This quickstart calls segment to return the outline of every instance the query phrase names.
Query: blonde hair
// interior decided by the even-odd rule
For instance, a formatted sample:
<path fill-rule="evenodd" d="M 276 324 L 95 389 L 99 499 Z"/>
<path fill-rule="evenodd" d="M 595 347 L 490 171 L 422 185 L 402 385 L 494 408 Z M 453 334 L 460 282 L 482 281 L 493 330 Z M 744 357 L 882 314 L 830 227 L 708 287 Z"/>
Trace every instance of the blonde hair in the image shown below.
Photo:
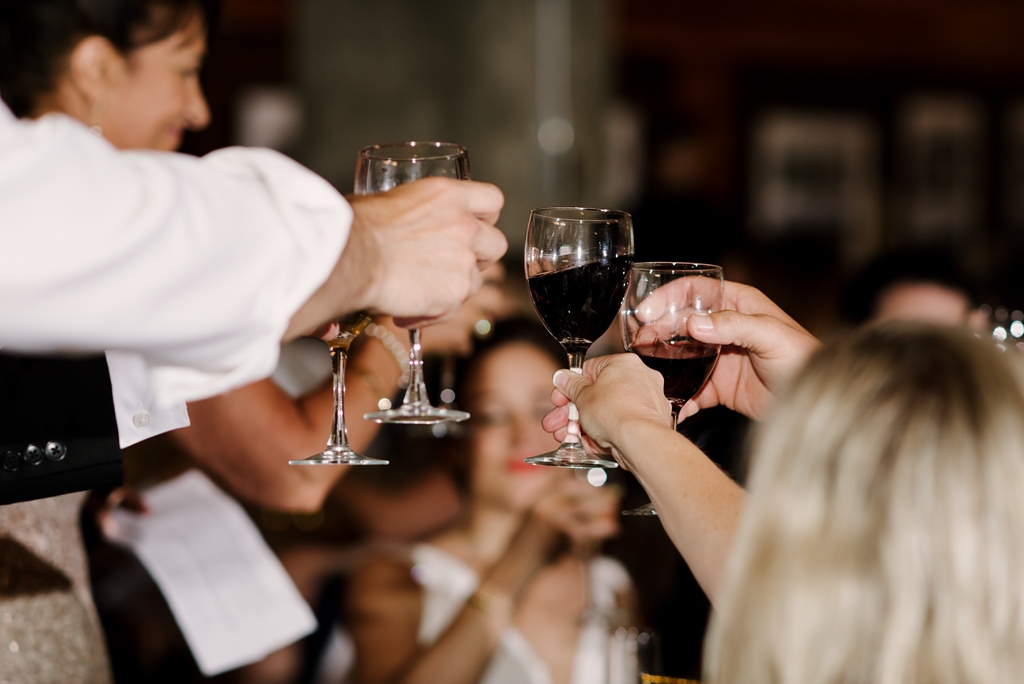
<path fill-rule="evenodd" d="M 714 684 L 1000 684 L 1024 680 L 1024 372 L 1018 359 L 964 333 L 903 324 L 861 331 L 817 354 L 781 396 L 776 411 L 756 438 L 749 496 L 705 652 L 705 680 Z"/>

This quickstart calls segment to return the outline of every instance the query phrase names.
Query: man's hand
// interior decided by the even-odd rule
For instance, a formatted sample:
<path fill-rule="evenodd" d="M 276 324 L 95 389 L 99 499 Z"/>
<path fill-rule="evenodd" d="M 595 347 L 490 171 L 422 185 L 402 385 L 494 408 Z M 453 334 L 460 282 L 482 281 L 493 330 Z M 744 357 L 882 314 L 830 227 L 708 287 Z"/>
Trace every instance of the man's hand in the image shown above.
<path fill-rule="evenodd" d="M 804 364 L 807 359 L 820 345 L 818 341 L 756 288 L 726 281 L 723 311 L 705 315 L 691 315 L 687 321 L 687 330 L 692 337 L 702 342 L 722 345 L 721 355 L 711 376 L 701 391 L 682 407 L 682 417 L 692 416 L 702 408 L 724 405 L 753 419 L 760 420 L 765 416 L 781 383 Z"/>
<path fill-rule="evenodd" d="M 399 186 L 381 194 L 349 197 L 354 215 L 347 244 L 332 274 L 293 319 L 286 338 L 310 332 L 323 323 L 360 309 L 395 316 L 400 326 L 418 325 L 442 320 L 454 314 L 461 304 L 480 289 L 484 280 L 482 272 L 499 259 L 508 247 L 504 235 L 494 226 L 504 202 L 500 189 L 490 184 L 441 178 L 428 178 Z"/>
<path fill-rule="evenodd" d="M 494 226 L 503 203 L 502 193 L 493 185 L 439 178 L 430 178 L 400 186 L 388 192 L 349 198 L 355 214 L 350 242 L 355 239 L 366 245 L 360 257 L 367 272 L 367 310 L 396 316 L 400 325 L 420 324 L 452 315 L 464 301 L 479 290 L 483 283 L 482 272 L 501 257 L 507 249 L 506 237 Z"/>

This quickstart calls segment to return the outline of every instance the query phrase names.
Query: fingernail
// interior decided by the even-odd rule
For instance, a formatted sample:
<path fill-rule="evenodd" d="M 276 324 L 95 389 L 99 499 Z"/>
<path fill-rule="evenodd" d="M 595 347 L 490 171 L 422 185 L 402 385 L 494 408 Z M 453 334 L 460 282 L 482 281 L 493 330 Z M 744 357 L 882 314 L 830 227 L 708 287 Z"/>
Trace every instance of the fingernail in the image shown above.
<path fill-rule="evenodd" d="M 706 314 L 692 314 L 692 317 L 695 321 L 695 327 L 697 331 L 707 332 L 713 331 L 714 327 L 713 322 L 710 316 Z"/>
<path fill-rule="evenodd" d="M 553 376 L 552 381 L 554 386 L 559 389 L 564 389 L 566 385 L 567 377 L 566 371 L 562 369 L 558 369 Z"/>

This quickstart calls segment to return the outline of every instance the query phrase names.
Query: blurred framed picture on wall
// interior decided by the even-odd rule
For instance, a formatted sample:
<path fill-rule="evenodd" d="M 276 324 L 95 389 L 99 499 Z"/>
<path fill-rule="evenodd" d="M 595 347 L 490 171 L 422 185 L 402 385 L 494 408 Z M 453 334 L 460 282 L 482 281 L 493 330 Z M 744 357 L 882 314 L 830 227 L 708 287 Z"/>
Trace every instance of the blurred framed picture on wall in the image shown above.
<path fill-rule="evenodd" d="M 983 226 L 986 198 L 985 109 L 981 101 L 971 95 L 918 93 L 906 96 L 896 111 L 894 162 L 895 175 L 894 224 L 902 239 L 914 243 L 944 243 L 950 245 L 963 245 Z"/>
<path fill-rule="evenodd" d="M 880 245 L 882 221 L 880 137 L 877 125 L 869 116 L 856 112 L 820 110 L 768 110 L 753 118 L 749 163 L 750 187 L 748 225 L 752 238 L 768 241 L 791 237 L 808 237 L 834 241 L 844 262 L 856 263 L 872 255 Z"/>
<path fill-rule="evenodd" d="M 1001 209 L 1003 226 L 1008 240 L 1017 247 L 1024 245 L 1024 97 L 1007 104 L 1002 116 L 1002 139 L 1000 147 L 1002 155 L 1001 174 Z"/>

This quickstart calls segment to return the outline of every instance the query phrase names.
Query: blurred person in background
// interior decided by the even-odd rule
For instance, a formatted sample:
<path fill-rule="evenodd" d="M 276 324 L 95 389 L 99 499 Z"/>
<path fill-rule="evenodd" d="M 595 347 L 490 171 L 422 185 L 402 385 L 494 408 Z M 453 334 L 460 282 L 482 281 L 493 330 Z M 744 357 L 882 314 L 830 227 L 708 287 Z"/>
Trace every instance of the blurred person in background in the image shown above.
<path fill-rule="evenodd" d="M 169 151 L 177 148 L 184 130 L 203 128 L 210 118 L 198 81 L 208 28 L 216 14 L 217 2 L 194 0 L 40 0 L 29 2 L 7 1 L 0 4 L 4 69 L 0 75 L 0 92 L 17 115 L 38 117 L 56 111 L 80 119 L 119 148 Z M 32 625 L 37 637 L 18 646 L 16 663 L 22 676 L 43 676 L 66 681 L 99 682 L 109 680 L 109 670 L 88 586 L 88 575 L 78 530 L 78 511 L 84 494 L 76 493 L 0 507 L 1 541 L 12 546 L 4 583 L 11 599 L 40 592 L 23 575 L 50 577 L 40 591 L 61 590 L 53 605 L 43 602 L 18 612 L 19 626 Z M 289 469 L 287 459 L 319 452 L 326 440 L 333 414 L 329 387 L 293 400 L 268 379 L 224 397 L 190 406 L 197 425 L 186 429 L 181 442 L 200 446 L 194 455 L 244 496 L 273 505 L 315 509 L 342 469 Z M 122 447 L 189 423 L 185 405 L 157 406 L 143 359 L 129 352 L 108 352 L 106 359 L 75 360 L 3 358 L 3 371 L 8 390 L 33 377 L 68 388 L 75 429 L 111 438 L 118 463 L 99 487 L 120 476 L 118 441 Z M 381 377 L 374 387 L 361 387 L 350 393 L 351 408 L 361 413 L 377 406 L 378 392 L 394 393 L 400 371 L 391 353 L 379 346 L 365 345 L 362 362 Z M 442 352 L 468 346 L 469 332 L 478 319 L 487 317 L 496 300 L 493 288 L 483 290 L 462 313 L 425 340 L 437 339 Z M 49 658 L 51 636 L 59 641 L 62 658 Z M 370 429 L 353 440 L 357 447 L 370 442 Z"/>
<path fill-rule="evenodd" d="M 312 682 L 316 671 L 344 672 L 349 667 L 351 680 L 369 684 L 376 682 L 579 682 L 601 680 L 609 624 L 632 624 L 636 600 L 629 576 L 617 561 L 592 553 L 599 543 L 617 532 L 615 495 L 606 488 L 595 488 L 569 471 L 529 466 L 522 459 L 545 450 L 548 438 L 540 422 L 550 407 L 550 375 L 564 364 L 564 353 L 538 323 L 521 318 L 496 323 L 491 337 L 479 343 L 474 355 L 460 365 L 456 389 L 460 409 L 471 412 L 464 437 L 445 440 L 455 482 L 461 491 L 462 505 L 455 523 L 422 541 L 377 551 L 357 564 L 345 582 L 346 596 L 334 612 L 354 648 L 354 659 L 340 665 L 316 662 L 301 667 Z M 247 682 L 293 682 L 303 654 L 297 645 L 252 668 Z M 299 552 L 293 560 L 283 559 L 290 571 L 310 557 Z M 307 652 L 304 657 L 318 660 L 330 654 Z"/>
<path fill-rule="evenodd" d="M 850 282 L 843 297 L 843 308 L 846 319 L 853 325 L 874 324 L 895 321 L 917 321 L 946 326 L 975 326 L 983 322 L 976 310 L 977 298 L 973 285 L 957 266 L 949 253 L 939 249 L 916 249 L 892 252 L 875 258 L 862 269 Z"/>
<path fill-rule="evenodd" d="M 356 647 L 355 680 L 365 684 L 389 682 L 549 682 L 560 683 L 590 681 L 602 667 L 607 631 L 600 613 L 608 620 L 633 609 L 633 590 L 626 571 L 616 562 L 601 555 L 588 559 L 571 550 L 590 547 L 616 533 L 615 498 L 607 489 L 595 488 L 566 471 L 529 466 L 522 459 L 544 451 L 548 439 L 539 421 L 547 413 L 550 377 L 563 363 L 564 354 L 539 325 L 518 319 L 497 324 L 492 338 L 481 344 L 464 368 L 458 383 L 461 407 L 473 414 L 465 440 L 459 446 L 466 465 L 465 508 L 456 526 L 412 548 L 407 559 L 380 559 L 368 563 L 353 576 L 349 594 L 348 614 Z"/>

